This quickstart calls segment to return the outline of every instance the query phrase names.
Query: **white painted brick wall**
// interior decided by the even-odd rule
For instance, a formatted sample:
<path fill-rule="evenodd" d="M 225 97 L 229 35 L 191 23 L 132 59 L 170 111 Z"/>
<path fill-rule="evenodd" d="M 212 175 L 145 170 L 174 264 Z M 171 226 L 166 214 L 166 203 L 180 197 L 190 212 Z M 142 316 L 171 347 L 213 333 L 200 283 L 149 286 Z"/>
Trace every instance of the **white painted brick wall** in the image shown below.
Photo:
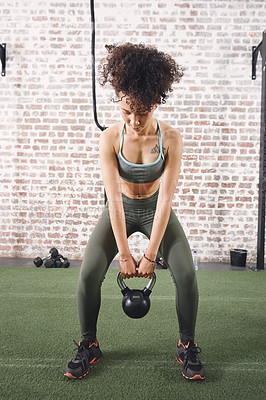
<path fill-rule="evenodd" d="M 251 81 L 251 49 L 261 41 L 263 31 L 266 27 L 266 4 L 264 0 L 141 1 L 95 0 L 97 57 L 97 65 L 106 52 L 103 45 L 128 41 L 150 43 L 171 54 L 186 68 L 185 76 L 170 97 L 166 105 L 162 105 L 155 115 L 160 119 L 164 119 L 182 132 L 184 143 L 182 171 L 174 199 L 173 206 L 187 234 L 191 247 L 198 250 L 200 261 L 228 261 L 230 247 L 244 248 L 248 249 L 248 261 L 255 261 L 256 250 L 259 152 L 261 67 L 259 59 L 257 81 Z M 99 168 L 98 143 L 100 132 L 94 124 L 92 110 L 90 52 L 91 31 L 89 1 L 0 0 L 0 43 L 7 43 L 6 77 L 0 77 L 1 202 L 0 207 L 1 218 L 0 255 L 24 257 L 46 254 L 51 246 L 57 246 L 64 255 L 73 258 L 82 258 L 87 240 L 103 207 L 103 186 Z M 97 85 L 98 116 L 101 125 L 109 126 L 120 118 L 117 106 L 110 101 L 112 90 Z M 136 233 L 130 240 L 132 252 L 139 257 L 144 250 L 148 239 Z"/>

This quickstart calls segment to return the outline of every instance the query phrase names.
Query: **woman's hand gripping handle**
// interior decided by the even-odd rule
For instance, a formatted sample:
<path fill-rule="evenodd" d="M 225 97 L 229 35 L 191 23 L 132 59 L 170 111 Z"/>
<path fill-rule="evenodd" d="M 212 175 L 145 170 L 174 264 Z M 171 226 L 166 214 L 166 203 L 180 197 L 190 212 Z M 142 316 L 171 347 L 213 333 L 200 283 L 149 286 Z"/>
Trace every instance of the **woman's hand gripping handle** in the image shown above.
<path fill-rule="evenodd" d="M 119 261 L 120 265 L 120 269 L 121 275 L 123 279 L 130 278 L 137 276 L 137 265 L 138 265 L 136 261 L 130 253 L 130 256 L 128 257 L 122 258 L 124 257 L 120 257 Z"/>

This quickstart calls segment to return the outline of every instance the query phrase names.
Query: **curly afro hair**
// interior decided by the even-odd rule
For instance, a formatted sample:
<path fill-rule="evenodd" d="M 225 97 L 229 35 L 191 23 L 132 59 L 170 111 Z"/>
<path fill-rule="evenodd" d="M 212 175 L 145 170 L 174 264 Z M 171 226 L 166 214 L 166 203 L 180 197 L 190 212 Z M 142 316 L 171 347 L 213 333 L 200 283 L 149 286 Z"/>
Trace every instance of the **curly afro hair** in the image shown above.
<path fill-rule="evenodd" d="M 100 82 L 102 86 L 109 82 L 114 89 L 117 96 L 119 92 L 123 92 L 126 96 L 130 98 L 131 108 L 134 109 L 137 103 L 137 108 L 141 107 L 142 111 L 150 111 L 155 104 L 165 103 L 167 98 L 167 94 L 172 91 L 172 83 L 179 82 L 183 74 L 183 70 L 169 55 L 159 51 L 155 48 L 139 44 L 126 43 L 121 45 L 105 45 L 108 52 L 106 59 L 102 60 L 99 69 L 101 75 Z"/>

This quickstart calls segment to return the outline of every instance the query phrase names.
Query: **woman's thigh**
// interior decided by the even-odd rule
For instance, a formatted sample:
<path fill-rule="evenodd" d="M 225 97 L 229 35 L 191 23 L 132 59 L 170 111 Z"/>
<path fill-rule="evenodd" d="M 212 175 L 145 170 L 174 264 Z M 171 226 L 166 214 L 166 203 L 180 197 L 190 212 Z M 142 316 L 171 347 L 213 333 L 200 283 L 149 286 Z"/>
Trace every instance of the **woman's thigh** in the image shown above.
<path fill-rule="evenodd" d="M 106 206 L 97 223 L 92 232 L 86 247 L 80 273 L 80 279 L 86 284 L 93 283 L 95 286 L 96 280 L 99 284 L 103 280 L 107 270 L 110 264 L 118 251 L 110 220 L 108 208 Z"/>

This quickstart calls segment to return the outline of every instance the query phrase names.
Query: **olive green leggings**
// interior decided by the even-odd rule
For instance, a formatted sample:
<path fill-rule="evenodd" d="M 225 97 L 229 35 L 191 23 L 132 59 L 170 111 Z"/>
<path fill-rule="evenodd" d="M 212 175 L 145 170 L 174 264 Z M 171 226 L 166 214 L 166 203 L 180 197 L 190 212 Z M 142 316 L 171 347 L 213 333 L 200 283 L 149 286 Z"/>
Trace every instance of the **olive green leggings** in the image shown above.
<path fill-rule="evenodd" d="M 109 213 L 107 204 L 94 229 L 89 240 L 86 248 L 83 262 L 81 267 L 78 285 L 78 307 L 82 339 L 87 339 L 92 340 L 96 338 L 96 328 L 101 299 L 101 286 L 109 266 L 115 256 L 118 252 L 110 221 Z M 198 304 L 198 293 L 196 277 L 190 248 L 183 230 L 172 209 L 169 220 L 164 236 L 160 245 L 159 252 L 170 271 L 176 288 L 176 307 L 179 324 L 180 337 L 182 342 L 185 343 L 194 339 L 195 328 Z M 158 195 L 158 190 L 154 195 L 145 199 L 132 199 L 123 195 L 123 203 L 126 221 L 127 237 L 137 231 L 141 232 L 149 238 L 151 233 Z"/>

